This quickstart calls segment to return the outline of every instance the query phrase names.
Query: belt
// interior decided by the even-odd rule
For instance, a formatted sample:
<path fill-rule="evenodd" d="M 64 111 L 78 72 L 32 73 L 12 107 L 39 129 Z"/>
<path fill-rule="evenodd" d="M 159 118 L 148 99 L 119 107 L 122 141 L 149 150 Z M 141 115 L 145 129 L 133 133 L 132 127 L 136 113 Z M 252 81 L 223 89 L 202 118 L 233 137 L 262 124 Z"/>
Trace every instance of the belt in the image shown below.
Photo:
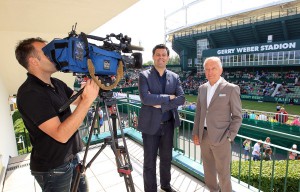
<path fill-rule="evenodd" d="M 207 130 L 207 127 L 204 127 L 204 130 Z"/>
<path fill-rule="evenodd" d="M 172 119 L 170 119 L 166 121 L 162 121 L 161 120 L 160 125 L 164 125 L 172 121 Z"/>

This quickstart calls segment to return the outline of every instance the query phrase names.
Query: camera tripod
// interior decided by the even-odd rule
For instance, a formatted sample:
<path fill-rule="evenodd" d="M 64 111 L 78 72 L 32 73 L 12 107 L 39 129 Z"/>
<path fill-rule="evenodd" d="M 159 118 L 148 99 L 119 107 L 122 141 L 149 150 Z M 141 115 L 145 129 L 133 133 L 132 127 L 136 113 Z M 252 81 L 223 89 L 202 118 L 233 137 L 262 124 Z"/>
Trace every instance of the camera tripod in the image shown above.
<path fill-rule="evenodd" d="M 76 168 L 77 172 L 71 191 L 73 192 L 77 192 L 78 186 L 79 186 L 80 176 L 85 173 L 86 169 L 90 167 L 93 162 L 97 157 L 105 148 L 106 146 L 110 146 L 115 156 L 117 168 L 118 174 L 119 172 L 120 177 L 124 177 L 125 184 L 126 186 L 127 192 L 135 192 L 134 184 L 132 179 L 131 170 L 132 172 L 132 167 L 126 143 L 124 132 L 123 130 L 125 126 L 124 122 L 121 120 L 117 106 L 117 100 L 114 98 L 112 98 L 112 92 L 101 92 L 98 99 L 95 112 L 92 123 L 89 133 L 88 141 L 87 142 L 83 160 L 80 162 Z M 94 126 L 98 117 L 98 110 L 100 107 L 101 103 L 104 103 L 107 118 L 110 132 L 110 136 L 106 137 L 98 152 L 94 156 L 86 165 L 86 160 L 93 132 Z M 117 119 L 118 121 L 119 129 L 123 145 L 119 145 L 118 138 Z M 111 110 L 111 112 L 109 115 L 109 108 L 113 108 L 115 105 L 115 111 Z M 78 94 L 83 91 L 79 91 Z"/>

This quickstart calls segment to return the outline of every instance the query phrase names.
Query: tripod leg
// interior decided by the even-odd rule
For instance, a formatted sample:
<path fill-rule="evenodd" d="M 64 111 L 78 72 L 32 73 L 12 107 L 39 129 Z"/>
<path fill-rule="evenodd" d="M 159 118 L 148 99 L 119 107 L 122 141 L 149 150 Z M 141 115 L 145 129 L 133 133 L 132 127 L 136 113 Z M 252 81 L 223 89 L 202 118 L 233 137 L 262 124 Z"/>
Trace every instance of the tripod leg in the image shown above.
<path fill-rule="evenodd" d="M 124 133 L 120 121 L 118 108 L 116 107 L 116 111 L 115 113 L 110 115 L 110 119 L 107 113 L 107 115 L 109 122 L 109 127 L 112 139 L 111 146 L 112 149 L 115 155 L 116 162 L 119 175 L 124 177 L 126 188 L 128 192 L 135 192 L 134 184 L 131 175 L 132 167 L 130 163 L 129 153 L 128 152 Z M 123 143 L 124 146 L 120 146 L 118 142 L 117 129 L 117 119 L 118 119 L 121 135 Z M 116 105 L 116 100 L 110 100 L 110 104 L 114 104 Z M 107 112 L 107 108 L 107 104 L 105 101 L 105 108 Z M 112 126 L 111 124 L 110 120 L 111 117 L 112 122 Z"/>
<path fill-rule="evenodd" d="M 89 168 L 90 167 L 92 163 L 97 157 L 104 149 L 107 145 L 106 140 L 105 141 L 105 142 L 101 147 L 99 150 L 90 161 L 86 166 L 86 168 Z"/>
<path fill-rule="evenodd" d="M 134 184 L 133 181 L 131 173 L 130 175 L 124 175 L 124 180 L 126 184 L 126 188 L 128 192 L 135 192 Z"/>
<path fill-rule="evenodd" d="M 85 165 L 88 152 L 92 136 L 93 132 L 93 128 L 96 122 L 96 118 L 98 118 L 98 114 L 97 112 L 100 106 L 100 101 L 98 101 L 96 106 L 96 110 L 94 115 L 91 128 L 90 128 L 88 140 L 87 142 L 85 151 L 83 161 L 77 165 L 76 170 L 77 170 L 75 179 L 74 179 L 71 191 L 73 192 L 77 192 L 80 181 L 80 179 L 82 175 L 86 170 L 86 169 Z"/>
<path fill-rule="evenodd" d="M 75 169 L 76 169 L 76 174 L 75 178 L 72 183 L 72 186 L 71 191 L 73 192 L 77 192 L 78 187 L 80 182 L 80 178 L 82 173 L 81 174 L 81 170 L 80 170 L 82 165 L 80 164 L 79 163 Z"/>
<path fill-rule="evenodd" d="M 120 175 L 124 177 L 124 179 L 127 191 L 130 192 L 135 192 L 134 184 L 133 181 L 131 173 L 132 169 L 131 163 L 130 165 L 128 162 L 128 154 L 123 150 L 120 151 L 120 155 L 119 157 L 122 161 L 123 162 L 123 166 L 122 167 L 118 167 L 118 171 Z"/>

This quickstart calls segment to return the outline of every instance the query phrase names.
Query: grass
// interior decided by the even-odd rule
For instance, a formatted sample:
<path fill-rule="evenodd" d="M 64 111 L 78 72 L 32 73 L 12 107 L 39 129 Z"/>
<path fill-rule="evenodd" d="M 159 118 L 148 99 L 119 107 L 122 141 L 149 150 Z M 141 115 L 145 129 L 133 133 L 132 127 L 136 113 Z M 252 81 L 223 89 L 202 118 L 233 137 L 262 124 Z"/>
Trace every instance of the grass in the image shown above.
<path fill-rule="evenodd" d="M 272 112 L 276 112 L 276 109 L 277 103 L 264 102 L 260 102 L 247 100 L 242 100 L 242 108 L 245 109 L 261 111 Z M 280 104 L 281 106 L 285 108 L 286 111 L 290 114 L 296 115 L 300 115 L 300 106 L 298 105 L 285 105 L 281 103 Z M 187 101 L 192 102 L 196 102 L 197 96 L 189 95 L 185 95 Z"/>

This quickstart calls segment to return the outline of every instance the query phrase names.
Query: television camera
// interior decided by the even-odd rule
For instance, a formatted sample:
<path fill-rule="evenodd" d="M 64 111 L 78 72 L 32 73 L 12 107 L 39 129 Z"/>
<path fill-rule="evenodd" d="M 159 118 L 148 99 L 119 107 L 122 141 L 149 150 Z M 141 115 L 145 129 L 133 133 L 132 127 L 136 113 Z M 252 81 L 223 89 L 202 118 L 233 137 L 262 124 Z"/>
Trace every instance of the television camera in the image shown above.
<path fill-rule="evenodd" d="M 124 68 L 134 68 L 138 69 L 142 67 L 142 54 L 139 52 L 133 52 L 134 50 L 139 51 L 143 51 L 142 47 L 131 45 L 131 38 L 121 33 L 117 35 L 113 33 L 110 34 L 105 37 L 100 37 L 86 34 L 82 32 L 78 35 L 76 32 L 76 24 L 67 37 L 63 39 L 54 39 L 43 48 L 43 51 L 48 58 L 55 64 L 58 70 L 66 73 L 71 72 L 78 77 L 91 76 L 102 90 L 111 90 L 116 86 L 123 76 L 124 72 Z M 88 40 L 95 42 L 94 44 L 89 42 Z M 97 41 L 101 45 L 96 45 Z"/>
<path fill-rule="evenodd" d="M 109 114 L 108 109 L 117 106 L 117 102 L 110 90 L 115 87 L 123 76 L 124 68 L 141 68 L 142 64 L 142 54 L 138 52 L 133 53 L 133 50 L 143 51 L 142 47 L 131 45 L 131 38 L 121 33 L 117 35 L 112 33 L 103 38 L 83 33 L 79 35 L 75 32 L 76 24 L 67 37 L 63 39 L 55 39 L 46 45 L 43 49 L 44 54 L 55 64 L 58 70 L 66 73 L 71 72 L 79 78 L 90 77 L 95 81 L 100 88 L 99 97 L 97 101 L 96 107 L 94 115 L 87 139 L 84 157 L 77 167 L 77 172 L 71 192 L 76 192 L 78 188 L 80 177 L 103 150 L 107 146 L 111 146 L 116 158 L 117 170 L 120 176 L 124 177 L 127 192 L 135 192 L 134 185 L 131 174 L 132 168 L 124 134 L 125 125 L 119 114 L 118 108 L 116 107 L 116 112 Z M 101 146 L 99 150 L 91 160 L 86 165 L 86 160 L 88 151 L 92 138 L 96 138 L 93 134 L 93 130 L 99 117 L 98 110 L 102 101 L 105 107 L 107 123 L 111 134 L 108 137 L 104 138 L 104 142 Z M 63 111 L 83 92 L 83 88 L 65 103 L 59 110 L 59 113 Z M 88 40 L 102 43 L 101 45 L 91 44 Z M 121 137 L 123 146 L 118 143 L 118 137 Z M 130 57 L 125 54 L 131 53 Z M 113 42 L 114 39 L 118 43 Z"/>

